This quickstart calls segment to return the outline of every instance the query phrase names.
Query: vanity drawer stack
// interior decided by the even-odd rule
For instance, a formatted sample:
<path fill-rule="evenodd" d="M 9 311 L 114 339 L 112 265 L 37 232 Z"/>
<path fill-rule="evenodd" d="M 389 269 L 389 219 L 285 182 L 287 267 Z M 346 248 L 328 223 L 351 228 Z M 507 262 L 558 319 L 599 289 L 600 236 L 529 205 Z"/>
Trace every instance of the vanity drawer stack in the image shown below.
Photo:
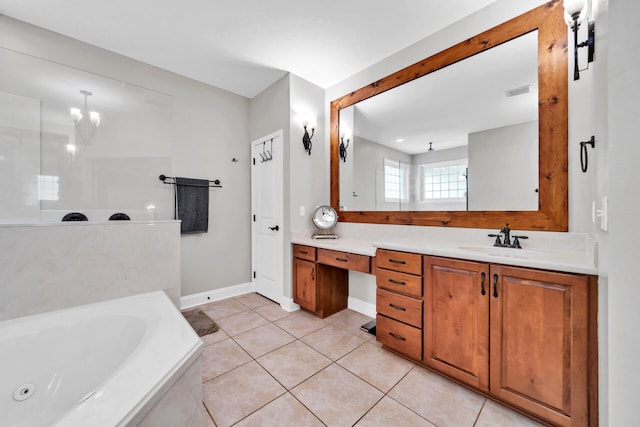
<path fill-rule="evenodd" d="M 422 255 L 381 249 L 378 249 L 376 255 L 376 281 L 377 285 L 376 306 L 376 332 L 377 340 L 387 347 L 414 359 L 420 360 L 422 356 L 422 324 L 423 314 L 422 281 Z"/>

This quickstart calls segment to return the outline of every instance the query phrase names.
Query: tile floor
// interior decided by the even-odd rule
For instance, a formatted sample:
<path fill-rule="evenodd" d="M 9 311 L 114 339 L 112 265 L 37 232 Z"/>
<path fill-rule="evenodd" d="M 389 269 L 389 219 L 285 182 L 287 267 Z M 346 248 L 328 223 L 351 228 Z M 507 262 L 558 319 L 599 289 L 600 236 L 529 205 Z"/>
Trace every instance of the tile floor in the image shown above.
<path fill-rule="evenodd" d="M 203 364 L 203 400 L 204 426 L 365 426 L 527 426 L 540 426 L 534 422 L 417 365 L 381 348 L 373 336 L 360 330 L 359 326 L 372 319 L 348 309 L 322 320 L 301 311 L 290 313 L 283 310 L 275 303 L 257 294 L 246 295 L 200 306 L 220 327 L 219 331 L 204 337 Z"/>

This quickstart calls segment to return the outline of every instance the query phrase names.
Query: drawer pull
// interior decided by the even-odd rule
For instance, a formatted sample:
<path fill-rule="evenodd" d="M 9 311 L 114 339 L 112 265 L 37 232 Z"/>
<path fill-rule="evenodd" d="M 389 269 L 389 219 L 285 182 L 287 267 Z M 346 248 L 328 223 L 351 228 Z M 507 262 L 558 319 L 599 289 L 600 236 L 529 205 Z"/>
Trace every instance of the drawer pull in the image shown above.
<path fill-rule="evenodd" d="M 482 272 L 481 275 L 481 295 L 485 296 L 484 295 L 486 294 L 485 287 L 485 280 L 486 276 L 485 272 Z"/>
<path fill-rule="evenodd" d="M 406 261 L 400 260 L 389 259 L 389 262 L 403 265 L 406 264 Z"/>
<path fill-rule="evenodd" d="M 336 257 L 336 260 L 342 262 L 348 262 L 348 259 L 347 259 Z"/>
<path fill-rule="evenodd" d="M 404 281 L 397 281 L 393 279 L 388 279 L 389 282 L 396 285 L 400 285 L 402 286 L 406 285 L 406 282 Z"/>
<path fill-rule="evenodd" d="M 498 298 L 497 286 L 498 276 L 499 278 L 498 274 L 494 274 L 493 287 L 493 296 L 494 298 Z"/>
<path fill-rule="evenodd" d="M 393 308 L 397 310 L 404 311 L 408 310 L 406 308 L 395 305 L 391 303 L 389 303 L 389 305 L 392 309 Z"/>
<path fill-rule="evenodd" d="M 395 339 L 402 341 L 406 341 L 406 338 L 403 337 L 395 334 L 393 332 L 389 332 L 387 333 Z"/>
<path fill-rule="evenodd" d="M 306 251 L 299 251 L 300 254 L 304 254 L 306 255 L 309 253 Z"/>

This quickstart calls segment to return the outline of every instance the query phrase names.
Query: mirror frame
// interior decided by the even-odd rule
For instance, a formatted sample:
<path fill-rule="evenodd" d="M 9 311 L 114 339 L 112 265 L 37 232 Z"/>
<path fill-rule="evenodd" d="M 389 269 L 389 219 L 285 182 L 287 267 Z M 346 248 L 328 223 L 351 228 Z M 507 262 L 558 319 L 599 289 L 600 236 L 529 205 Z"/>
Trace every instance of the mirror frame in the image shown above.
<path fill-rule="evenodd" d="M 512 229 L 529 230 L 568 231 L 568 92 L 567 25 L 564 20 L 564 12 L 560 0 L 553 0 L 534 9 L 451 47 L 337 99 L 330 103 L 330 200 L 339 217 L 339 221 L 346 222 L 499 229 L 507 222 Z M 538 30 L 539 140 L 539 207 L 538 211 L 341 211 L 339 204 L 339 114 L 342 109 L 416 79 L 535 30 Z"/>

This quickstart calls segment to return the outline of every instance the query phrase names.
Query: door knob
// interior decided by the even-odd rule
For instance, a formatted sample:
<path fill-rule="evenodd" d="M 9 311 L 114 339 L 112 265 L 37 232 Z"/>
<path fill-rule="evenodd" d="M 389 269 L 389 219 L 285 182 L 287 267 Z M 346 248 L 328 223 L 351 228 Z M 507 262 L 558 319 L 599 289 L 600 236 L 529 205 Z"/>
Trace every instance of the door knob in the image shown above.
<path fill-rule="evenodd" d="M 273 226 L 275 227 L 268 227 L 269 229 L 273 231 L 277 231 L 279 230 L 279 226 L 277 225 Z"/>

